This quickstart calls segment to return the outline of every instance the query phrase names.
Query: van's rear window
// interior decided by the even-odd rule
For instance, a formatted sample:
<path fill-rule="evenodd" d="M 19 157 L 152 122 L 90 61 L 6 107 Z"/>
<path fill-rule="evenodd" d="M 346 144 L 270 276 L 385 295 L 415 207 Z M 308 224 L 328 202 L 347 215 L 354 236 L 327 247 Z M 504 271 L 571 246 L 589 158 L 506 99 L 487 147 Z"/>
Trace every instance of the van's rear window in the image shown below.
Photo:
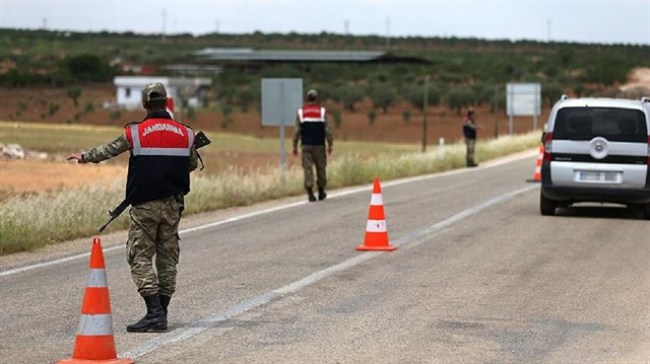
<path fill-rule="evenodd" d="M 553 134 L 553 139 L 576 140 L 590 140 L 596 137 L 602 137 L 610 141 L 627 142 L 647 142 L 647 131 L 645 114 L 639 110 L 616 108 L 578 107 L 567 107 L 559 110 L 556 119 Z"/>

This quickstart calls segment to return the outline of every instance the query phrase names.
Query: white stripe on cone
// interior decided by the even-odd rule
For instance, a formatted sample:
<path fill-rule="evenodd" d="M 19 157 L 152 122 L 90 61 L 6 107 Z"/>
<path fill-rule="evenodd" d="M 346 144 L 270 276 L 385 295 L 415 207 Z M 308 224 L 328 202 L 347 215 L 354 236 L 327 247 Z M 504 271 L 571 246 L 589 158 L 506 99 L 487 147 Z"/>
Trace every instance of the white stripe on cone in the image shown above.
<path fill-rule="evenodd" d="M 111 314 L 98 314 L 92 315 L 86 314 L 82 314 L 80 320 L 78 330 L 78 335 L 87 336 L 100 336 L 111 335 L 113 334 L 112 327 L 112 318 Z"/>
<path fill-rule="evenodd" d="M 104 269 L 92 269 L 91 268 L 90 273 L 88 280 L 87 287 L 98 288 L 100 288 L 107 287 L 107 283 L 106 274 Z"/>
<path fill-rule="evenodd" d="M 385 220 L 368 220 L 367 223 L 366 232 L 385 232 L 387 231 L 386 227 L 386 223 Z"/>
<path fill-rule="evenodd" d="M 371 196 L 370 206 L 371 205 L 377 206 L 379 205 L 383 205 L 383 199 L 381 194 L 375 194 L 374 192 Z"/>

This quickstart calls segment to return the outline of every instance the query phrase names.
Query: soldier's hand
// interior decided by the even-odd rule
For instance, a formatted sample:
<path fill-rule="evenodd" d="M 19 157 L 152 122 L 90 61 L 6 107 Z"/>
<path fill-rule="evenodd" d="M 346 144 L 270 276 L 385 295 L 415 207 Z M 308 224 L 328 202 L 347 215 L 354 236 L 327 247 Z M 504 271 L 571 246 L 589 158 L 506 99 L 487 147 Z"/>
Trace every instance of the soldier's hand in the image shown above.
<path fill-rule="evenodd" d="M 298 151 L 297 148 L 293 148 L 292 153 L 295 157 L 296 156 L 298 155 Z"/>
<path fill-rule="evenodd" d="M 88 163 L 83 159 L 82 154 L 83 153 L 72 153 L 74 154 L 70 154 L 67 158 L 68 161 L 75 160 L 79 163 L 81 164 Z"/>
<path fill-rule="evenodd" d="M 333 147 L 332 146 L 328 146 L 327 153 L 328 151 L 328 155 L 331 155 L 333 150 Z"/>

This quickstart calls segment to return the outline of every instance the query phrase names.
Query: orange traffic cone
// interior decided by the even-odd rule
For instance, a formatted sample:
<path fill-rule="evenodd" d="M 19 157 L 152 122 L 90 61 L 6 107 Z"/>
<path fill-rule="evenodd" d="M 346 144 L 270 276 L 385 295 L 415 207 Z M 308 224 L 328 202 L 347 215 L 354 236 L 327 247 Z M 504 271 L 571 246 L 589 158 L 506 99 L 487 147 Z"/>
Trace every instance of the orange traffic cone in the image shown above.
<path fill-rule="evenodd" d="M 535 167 L 533 179 L 529 180 L 526 181 L 529 182 L 541 182 L 541 168 L 543 160 L 544 152 L 544 146 L 542 143 L 539 148 L 539 151 L 538 156 L 536 160 L 536 165 Z"/>
<path fill-rule="evenodd" d="M 72 358 L 59 361 L 56 364 L 90 364 L 94 363 L 109 364 L 131 364 L 135 362 L 131 359 L 117 359 L 112 328 L 112 320 L 109 293 L 107 283 L 103 253 L 100 238 L 94 237 L 90 257 L 90 273 L 82 304 L 80 321 L 75 341 Z"/>
<path fill-rule="evenodd" d="M 356 250 L 363 251 L 391 251 L 396 249 L 396 247 L 389 244 L 389 241 L 387 231 L 380 184 L 378 178 L 375 178 L 369 209 L 369 216 L 367 224 L 364 244 L 356 247 Z"/>

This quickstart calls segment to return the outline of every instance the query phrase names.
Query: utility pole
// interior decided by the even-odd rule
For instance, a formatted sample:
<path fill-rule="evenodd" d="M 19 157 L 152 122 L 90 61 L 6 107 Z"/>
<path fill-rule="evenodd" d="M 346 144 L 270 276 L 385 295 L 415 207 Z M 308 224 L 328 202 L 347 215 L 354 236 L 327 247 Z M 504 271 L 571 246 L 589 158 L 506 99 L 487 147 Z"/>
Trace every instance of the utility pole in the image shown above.
<path fill-rule="evenodd" d="M 428 130 L 427 124 L 428 96 L 428 87 L 429 75 L 425 76 L 423 107 L 423 125 L 422 148 L 422 153 L 426 152 L 427 144 L 427 128 Z"/>
<path fill-rule="evenodd" d="M 390 49 L 390 19 L 389 17 L 385 17 L 386 29 L 386 43 L 385 47 L 386 51 L 389 51 Z"/>

